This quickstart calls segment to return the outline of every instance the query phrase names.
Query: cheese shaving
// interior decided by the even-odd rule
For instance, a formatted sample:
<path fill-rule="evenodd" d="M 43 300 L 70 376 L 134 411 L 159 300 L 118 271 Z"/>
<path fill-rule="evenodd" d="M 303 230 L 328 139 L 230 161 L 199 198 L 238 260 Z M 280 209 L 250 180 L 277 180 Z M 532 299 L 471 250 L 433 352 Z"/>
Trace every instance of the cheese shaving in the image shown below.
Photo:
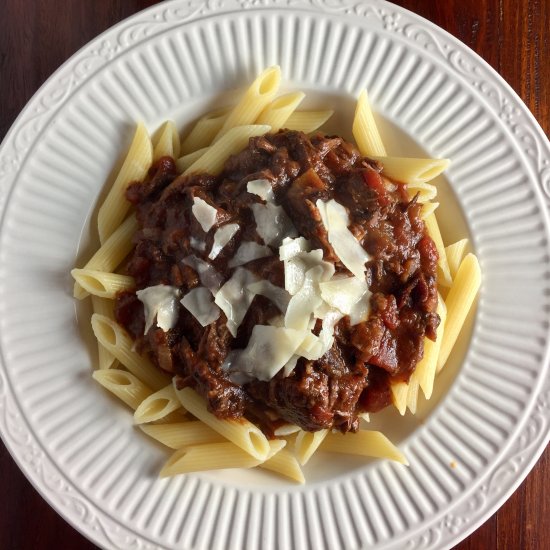
<path fill-rule="evenodd" d="M 255 294 L 263 295 L 273 302 L 278 307 L 281 312 L 285 313 L 291 297 L 286 290 L 278 286 L 274 285 L 270 282 L 265 280 L 262 280 L 247 286 L 248 290 Z"/>
<path fill-rule="evenodd" d="M 272 186 L 270 181 L 266 179 L 259 179 L 255 180 L 252 180 L 247 183 L 247 189 L 248 193 L 254 194 L 258 196 L 262 199 L 267 202 L 273 202 L 275 199 Z"/>
<path fill-rule="evenodd" d="M 183 264 L 190 266 L 198 275 L 202 286 L 206 287 L 214 294 L 218 291 L 223 281 L 221 274 L 216 271 L 209 263 L 193 255 L 192 256 L 188 256 L 182 260 Z"/>
<path fill-rule="evenodd" d="M 197 250 L 201 251 L 205 251 L 206 247 L 206 243 L 192 236 L 190 238 L 190 243 L 191 247 L 196 249 Z"/>
<path fill-rule="evenodd" d="M 284 238 L 280 247 L 279 248 L 279 257 L 281 261 L 288 260 L 295 256 L 301 252 L 309 252 L 311 249 L 310 243 L 303 237 L 293 238 L 287 237 Z"/>
<path fill-rule="evenodd" d="M 211 251 L 208 256 L 209 259 L 214 260 L 219 254 L 222 250 L 230 241 L 237 232 L 238 232 L 239 228 L 239 224 L 227 224 L 217 229 L 214 235 L 214 240 Z"/>
<path fill-rule="evenodd" d="M 242 242 L 235 254 L 233 258 L 229 261 L 228 265 L 230 268 L 242 265 L 254 260 L 269 256 L 273 254 L 269 247 L 254 242 L 250 242 Z"/>
<path fill-rule="evenodd" d="M 256 325 L 253 329 L 247 347 L 241 351 L 230 355 L 222 367 L 229 372 L 238 373 L 263 381 L 269 381 L 290 361 L 305 336 L 305 332 L 288 328 L 284 328 L 265 325 Z"/>
<path fill-rule="evenodd" d="M 195 217 L 201 226 L 203 231 L 207 233 L 216 222 L 217 214 L 217 209 L 212 206 L 202 199 L 198 197 L 194 197 L 193 200 L 192 212 Z"/>
<path fill-rule="evenodd" d="M 329 281 L 319 283 L 322 298 L 325 302 L 332 307 L 337 309 L 345 315 L 349 315 L 353 325 L 363 321 L 368 317 L 370 300 L 371 293 L 365 280 L 362 280 L 356 277 L 348 277 L 344 278 L 334 278 Z"/>
<path fill-rule="evenodd" d="M 352 233 L 348 230 L 349 219 L 346 208 L 332 199 L 325 203 L 321 199 L 317 200 L 316 205 L 328 234 L 328 239 L 336 254 L 348 270 L 360 279 L 364 279 L 365 263 L 371 259 Z"/>
<path fill-rule="evenodd" d="M 319 289 L 319 282 L 323 280 L 325 273 L 323 266 L 318 265 L 306 271 L 303 284 L 301 288 L 290 300 L 285 316 L 285 326 L 290 328 L 304 330 L 308 328 L 309 322 L 313 311 L 322 304 L 322 300 Z"/>
<path fill-rule="evenodd" d="M 196 287 L 189 292 L 179 301 L 195 318 L 204 328 L 218 319 L 220 315 L 220 310 L 212 301 L 212 294 L 206 287 Z"/>
<path fill-rule="evenodd" d="M 334 272 L 334 265 L 329 262 L 323 261 L 323 252 L 320 248 L 309 252 L 299 252 L 284 261 L 285 281 L 285 287 L 290 294 L 294 295 L 300 290 L 304 283 L 306 272 L 310 269 L 317 266 L 322 267 L 322 275 L 320 279 L 324 281 L 330 279 Z"/>
<path fill-rule="evenodd" d="M 227 318 L 227 327 L 231 334 L 236 337 L 238 328 L 243 320 L 250 305 L 255 295 L 247 289 L 248 285 L 258 281 L 257 277 L 249 271 L 243 268 L 238 268 L 233 275 L 221 288 L 215 295 L 215 302 L 225 314 Z"/>
<path fill-rule="evenodd" d="M 145 335 L 153 325 L 155 318 L 157 319 L 157 326 L 166 332 L 176 325 L 178 317 L 178 305 L 177 300 L 179 296 L 179 289 L 168 285 L 155 285 L 135 292 L 137 297 L 143 304 L 146 323 L 144 331 Z"/>
<path fill-rule="evenodd" d="M 298 235 L 291 220 L 287 215 L 283 208 L 272 203 L 268 202 L 267 204 L 252 204 L 251 208 L 253 212 L 256 224 L 256 229 L 258 234 L 263 240 L 266 245 L 279 246 L 285 237 L 294 237 Z"/>

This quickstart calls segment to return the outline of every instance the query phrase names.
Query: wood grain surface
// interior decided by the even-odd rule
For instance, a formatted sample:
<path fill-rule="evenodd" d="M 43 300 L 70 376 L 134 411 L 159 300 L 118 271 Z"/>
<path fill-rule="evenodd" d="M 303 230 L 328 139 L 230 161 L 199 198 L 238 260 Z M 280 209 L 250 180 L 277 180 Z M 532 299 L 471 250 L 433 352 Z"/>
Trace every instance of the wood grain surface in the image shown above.
<path fill-rule="evenodd" d="M 145 0 L 0 0 L 0 140 L 4 136 L 20 111 L 33 94 L 52 72 L 84 44 L 120 20 L 155 3 Z M 393 2 L 419 14 L 450 32 L 472 48 L 494 67 L 511 85 L 531 110 L 547 134 L 550 130 L 550 0 L 400 0 Z M 83 550 L 96 548 L 57 515 L 32 487 L 19 470 L 4 446 L 0 443 L 0 549 L 29 550 L 56 549 Z M 481 527 L 457 547 L 462 550 L 471 549 L 541 549 L 550 547 L 550 454 L 548 447 L 532 472 L 506 504 Z"/>

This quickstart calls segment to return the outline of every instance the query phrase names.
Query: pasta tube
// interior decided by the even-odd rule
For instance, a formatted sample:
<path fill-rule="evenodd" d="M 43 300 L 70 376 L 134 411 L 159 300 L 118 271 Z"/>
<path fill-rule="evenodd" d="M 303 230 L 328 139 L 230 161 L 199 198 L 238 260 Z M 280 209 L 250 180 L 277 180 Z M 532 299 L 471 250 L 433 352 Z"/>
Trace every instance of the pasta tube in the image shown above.
<path fill-rule="evenodd" d="M 481 273 L 477 257 L 470 253 L 464 259 L 461 263 L 454 282 L 446 298 L 447 313 L 446 324 L 437 365 L 438 371 L 444 366 L 449 356 L 463 326 L 465 320 L 477 294 L 481 284 Z"/>
<path fill-rule="evenodd" d="M 95 370 L 92 375 L 95 380 L 115 395 L 130 407 L 135 410 L 142 401 L 152 394 L 151 390 L 136 377 L 130 373 L 122 370 L 113 369 L 107 370 Z"/>
<path fill-rule="evenodd" d="M 87 292 L 93 295 L 103 298 L 114 299 L 119 291 L 135 288 L 135 282 L 133 277 L 102 271 L 87 269 L 72 269 L 71 274 L 77 283 Z"/>
<path fill-rule="evenodd" d="M 93 312 L 112 318 L 114 317 L 114 301 L 102 298 L 92 295 L 92 302 Z M 115 367 L 118 363 L 115 357 L 98 341 L 98 369 L 103 370 Z"/>
<path fill-rule="evenodd" d="M 271 126 L 271 131 L 274 133 L 278 132 L 285 124 L 291 114 L 295 111 L 297 107 L 305 97 L 304 92 L 293 92 L 274 99 L 260 114 L 255 122 L 257 124 L 265 124 Z"/>
<path fill-rule="evenodd" d="M 438 264 L 439 278 L 438 282 L 443 286 L 449 287 L 452 283 L 450 271 L 446 256 L 445 250 L 435 213 L 433 213 L 423 219 L 428 233 L 434 242 L 439 256 Z"/>
<path fill-rule="evenodd" d="M 181 404 L 175 393 L 173 385 L 171 383 L 150 396 L 141 403 L 134 413 L 134 423 L 139 424 L 156 421 L 181 408 Z"/>
<path fill-rule="evenodd" d="M 152 163 L 153 154 L 151 140 L 144 125 L 139 122 L 129 151 L 119 173 L 98 213 L 98 226 L 100 242 L 103 245 L 115 230 L 120 225 L 129 209 L 130 204 L 125 198 L 124 194 L 128 184 L 134 181 L 143 181 Z"/>
<path fill-rule="evenodd" d="M 279 66 L 273 66 L 265 70 L 257 77 L 244 94 L 235 107 L 231 110 L 213 141 L 214 144 L 231 129 L 240 126 L 250 125 L 254 123 L 262 111 L 274 98 L 279 88 L 281 77 L 281 71 Z"/>
<path fill-rule="evenodd" d="M 374 155 L 370 157 L 379 161 L 383 167 L 382 173 L 391 179 L 408 184 L 416 184 L 425 183 L 433 179 L 439 175 L 449 166 L 450 162 L 448 159 L 414 158 L 379 156 Z"/>
<path fill-rule="evenodd" d="M 334 114 L 334 110 L 324 110 L 320 111 L 295 111 L 290 115 L 284 124 L 284 128 L 290 130 L 301 131 L 307 134 L 314 132 L 318 129 Z"/>
<path fill-rule="evenodd" d="M 216 175 L 220 173 L 226 160 L 232 155 L 240 152 L 246 147 L 250 138 L 256 136 L 262 135 L 270 131 L 270 126 L 264 125 L 251 125 L 247 126 L 241 126 L 230 129 L 222 138 L 213 145 L 188 168 L 185 170 L 184 174 L 191 174 L 197 172 L 207 172 L 211 174 Z"/>
<path fill-rule="evenodd" d="M 468 243 L 468 239 L 462 239 L 446 247 L 445 246 L 445 250 L 448 262 L 451 275 L 454 280 L 458 271 L 460 265 L 465 255 Z"/>
<path fill-rule="evenodd" d="M 358 99 L 355 112 L 352 129 L 353 135 L 360 151 L 362 155 L 370 157 L 375 156 L 386 157 L 386 151 L 378 130 L 369 102 L 367 91 L 363 90 Z"/>
<path fill-rule="evenodd" d="M 310 459 L 328 434 L 328 430 L 327 429 L 314 432 L 299 431 L 295 444 L 295 449 L 298 460 L 301 465 L 305 465 Z"/>
<path fill-rule="evenodd" d="M 158 424 L 140 425 L 141 430 L 154 439 L 167 446 L 173 449 L 179 449 L 185 447 L 194 446 L 208 443 L 225 442 L 226 440 L 223 436 L 199 420 L 194 421 L 166 424 Z"/>
<path fill-rule="evenodd" d="M 96 252 L 86 264 L 83 269 L 88 270 L 94 270 L 108 272 L 113 272 L 120 264 L 129 253 L 133 247 L 132 238 L 138 227 L 137 221 L 134 214 L 125 220 L 114 232 Z M 74 297 L 78 299 L 82 299 L 90 295 L 80 286 L 79 282 L 75 282 L 74 289 Z"/>
<path fill-rule="evenodd" d="M 320 450 L 329 452 L 359 455 L 373 457 L 390 459 L 405 465 L 409 465 L 407 459 L 399 450 L 385 435 L 378 431 L 373 431 L 361 430 L 353 434 L 330 433 L 323 442 Z"/>
<path fill-rule="evenodd" d="M 151 388 L 156 391 L 166 386 L 169 381 L 165 375 L 163 374 L 146 359 L 133 350 L 133 344 L 131 339 L 122 328 L 113 320 L 101 315 L 92 314 L 92 328 L 95 335 L 99 342 L 105 347 L 133 374 Z"/>
<path fill-rule="evenodd" d="M 231 108 L 222 108 L 208 113 L 199 119 L 181 145 L 181 154 L 186 155 L 208 146 L 211 144 L 216 135 L 221 129 Z"/>
<path fill-rule="evenodd" d="M 179 136 L 176 128 L 174 122 L 170 121 L 166 121 L 158 132 L 158 138 L 154 141 L 153 162 L 155 162 L 162 157 L 167 156 L 174 158 L 179 157 L 180 151 L 180 145 Z"/>
<path fill-rule="evenodd" d="M 268 440 L 260 429 L 252 423 L 246 419 L 232 420 L 221 420 L 207 410 L 205 401 L 195 392 L 190 388 L 185 388 L 181 390 L 176 389 L 176 393 L 182 404 L 185 409 L 230 441 L 245 451 L 253 457 L 261 461 L 265 460 L 268 455 L 270 449 Z"/>

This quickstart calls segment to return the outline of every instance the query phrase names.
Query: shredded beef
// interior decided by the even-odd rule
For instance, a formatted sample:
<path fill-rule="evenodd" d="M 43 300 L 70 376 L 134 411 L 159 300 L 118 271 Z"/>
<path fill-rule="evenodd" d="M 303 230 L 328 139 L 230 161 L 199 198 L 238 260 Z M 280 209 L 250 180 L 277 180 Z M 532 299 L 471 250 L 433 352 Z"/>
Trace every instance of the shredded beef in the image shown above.
<path fill-rule="evenodd" d="M 200 285 L 200 274 L 182 260 L 192 255 L 209 262 L 226 282 L 235 270 L 227 265 L 242 241 L 253 241 L 264 244 L 257 231 L 250 206 L 263 201 L 246 190 L 248 181 L 264 178 L 271 182 L 275 197 L 301 235 L 323 251 L 324 260 L 334 262 L 338 272 L 348 273 L 332 248 L 315 203 L 333 198 L 349 210 L 350 230 L 373 259 L 366 264 L 366 278 L 372 293 L 370 317 L 353 327 L 346 316 L 336 325 L 334 344 L 324 356 L 314 362 L 300 357 L 293 371 L 286 378 L 281 370 L 268 382 L 256 380 L 242 384 L 233 383 L 222 366 L 230 351 L 245 348 L 254 325 L 266 324 L 281 312 L 266 298 L 256 295 L 235 338 L 228 332 L 225 314 L 204 328 L 182 306 L 177 325 L 166 333 L 153 326 L 145 336 L 143 308 L 133 292 L 123 292 L 117 297 L 116 318 L 128 331 L 140 352 L 149 356 L 161 369 L 176 374 L 178 387 L 190 386 L 206 398 L 211 411 L 221 418 L 246 417 L 258 423 L 269 436 L 282 421 L 296 424 L 309 431 L 333 427 L 343 432 L 357 430 L 359 413 L 379 410 L 390 403 L 390 381 L 407 380 L 422 356 L 424 336 L 434 339 L 439 319 L 435 311 L 437 304 L 436 269 L 438 257 L 433 241 L 427 235 L 417 202 L 409 198 L 405 186 L 382 177 L 379 163 L 362 157 L 353 145 L 336 136 L 315 135 L 311 138 L 300 132 L 282 130 L 276 134 L 252 138 L 247 148 L 228 159 L 219 177 L 205 174 L 178 175 L 173 159 L 161 158 L 151 169 L 146 180 L 129 186 L 126 198 L 135 205 L 139 227 L 126 271 L 136 279 L 136 290 L 163 283 L 180 288 L 182 295 Z M 275 246 L 272 256 L 248 263 L 245 268 L 275 285 L 284 287 L 284 271 Z M 218 211 L 215 227 L 206 234 L 191 212 L 194 197 L 200 197 Z M 228 223 L 239 224 L 239 230 L 214 261 L 208 259 L 216 227 Z"/>

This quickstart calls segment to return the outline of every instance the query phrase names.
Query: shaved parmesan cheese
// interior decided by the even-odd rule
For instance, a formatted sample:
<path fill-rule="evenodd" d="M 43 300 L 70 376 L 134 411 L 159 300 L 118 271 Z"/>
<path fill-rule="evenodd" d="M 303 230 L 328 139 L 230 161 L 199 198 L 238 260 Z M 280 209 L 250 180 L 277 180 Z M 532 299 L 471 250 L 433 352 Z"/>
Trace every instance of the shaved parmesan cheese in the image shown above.
<path fill-rule="evenodd" d="M 215 223 L 217 215 L 217 209 L 212 206 L 202 199 L 198 197 L 194 197 L 193 200 L 192 212 L 195 217 L 201 226 L 204 232 L 208 232 Z"/>
<path fill-rule="evenodd" d="M 257 233 L 263 240 L 266 245 L 279 246 L 285 237 L 294 237 L 298 235 L 296 230 L 290 219 L 287 215 L 283 208 L 272 203 L 268 202 L 267 204 L 255 204 L 251 205 L 256 224 Z"/>
<path fill-rule="evenodd" d="M 294 238 L 286 237 L 279 248 L 279 257 L 281 261 L 287 260 L 295 256 L 301 252 L 309 252 L 311 249 L 310 243 L 303 237 Z"/>
<path fill-rule="evenodd" d="M 322 277 L 318 280 L 329 280 L 334 273 L 334 265 L 329 262 L 323 261 L 323 252 L 320 248 L 309 252 L 299 252 L 284 262 L 285 278 L 285 287 L 291 295 L 295 295 L 300 289 L 304 283 L 305 273 L 310 269 L 317 266 L 322 267 Z"/>
<path fill-rule="evenodd" d="M 284 313 L 286 310 L 291 297 L 286 290 L 265 280 L 262 280 L 247 286 L 248 290 L 255 294 L 259 294 L 265 296 L 270 300 L 278 307 L 280 311 Z"/>
<path fill-rule="evenodd" d="M 240 352 L 233 355 L 230 361 L 226 361 L 222 367 L 230 372 L 237 372 L 262 381 L 269 381 L 290 361 L 306 334 L 302 331 L 265 325 L 256 325 L 253 329 L 250 339 L 246 348 Z"/>
<path fill-rule="evenodd" d="M 337 323 L 344 315 L 338 311 L 332 310 L 324 316 L 321 333 L 317 337 L 312 333 L 305 337 L 302 343 L 296 353 L 310 360 L 318 360 L 330 350 L 334 342 L 334 330 Z"/>
<path fill-rule="evenodd" d="M 316 204 L 328 234 L 328 239 L 335 252 L 347 269 L 360 279 L 364 279 L 365 263 L 371 259 L 370 257 L 348 228 L 349 220 L 347 212 L 345 208 L 333 199 L 325 202 L 319 199 Z"/>
<path fill-rule="evenodd" d="M 195 250 L 204 251 L 206 248 L 206 244 L 205 242 L 195 238 L 196 237 L 191 236 L 190 239 L 190 243 L 191 247 L 197 249 Z"/>
<path fill-rule="evenodd" d="M 252 180 L 247 183 L 247 189 L 248 193 L 254 194 L 258 196 L 262 199 L 267 202 L 273 202 L 275 199 L 271 183 L 268 179 L 258 179 L 256 180 Z"/>
<path fill-rule="evenodd" d="M 198 287 L 193 289 L 183 297 L 180 302 L 197 320 L 203 327 L 208 325 L 217 320 L 220 315 L 220 310 L 212 301 L 212 294 L 206 287 Z"/>
<path fill-rule="evenodd" d="M 250 242 L 242 242 L 239 248 L 232 259 L 229 261 L 228 265 L 230 268 L 242 265 L 254 260 L 273 255 L 271 249 L 267 246 L 261 245 L 255 242 Z"/>
<path fill-rule="evenodd" d="M 189 266 L 196 271 L 203 286 L 207 288 L 214 294 L 218 291 L 223 281 L 222 276 L 207 262 L 193 255 L 187 257 L 182 260 L 184 264 Z"/>
<path fill-rule="evenodd" d="M 227 224 L 217 229 L 214 235 L 214 240 L 213 245 L 208 257 L 209 259 L 214 260 L 218 256 L 221 251 L 229 242 L 237 232 L 239 229 L 239 224 Z"/>
<path fill-rule="evenodd" d="M 304 330 L 308 328 L 311 315 L 315 309 L 322 304 L 322 300 L 319 288 L 319 283 L 322 279 L 325 272 L 322 266 L 318 265 L 310 269 L 305 273 L 304 282 L 301 288 L 292 298 L 289 303 L 285 316 L 285 326 L 290 328 Z"/>
<path fill-rule="evenodd" d="M 238 268 L 233 275 L 221 288 L 215 295 L 215 302 L 225 314 L 227 318 L 227 327 L 231 334 L 236 337 L 238 328 L 243 320 L 250 305 L 255 295 L 247 289 L 248 285 L 258 281 L 257 277 L 249 271 L 243 268 Z"/>
<path fill-rule="evenodd" d="M 179 297 L 179 289 L 168 285 L 156 285 L 137 291 L 135 296 L 143 303 L 146 323 L 144 333 L 145 335 L 154 323 L 155 315 L 157 319 L 157 326 L 165 332 L 174 327 L 177 322 L 178 316 L 178 307 L 177 300 Z"/>
<path fill-rule="evenodd" d="M 366 281 L 355 277 L 347 277 L 345 278 L 335 278 L 329 281 L 320 283 L 321 295 L 324 301 L 332 307 L 337 309 L 348 316 L 353 312 L 357 305 L 367 293 L 370 300 L 370 293 Z"/>
<path fill-rule="evenodd" d="M 295 354 L 290 358 L 284 366 L 283 369 L 283 373 L 284 377 L 288 377 L 293 371 L 300 357 L 299 355 Z"/>

